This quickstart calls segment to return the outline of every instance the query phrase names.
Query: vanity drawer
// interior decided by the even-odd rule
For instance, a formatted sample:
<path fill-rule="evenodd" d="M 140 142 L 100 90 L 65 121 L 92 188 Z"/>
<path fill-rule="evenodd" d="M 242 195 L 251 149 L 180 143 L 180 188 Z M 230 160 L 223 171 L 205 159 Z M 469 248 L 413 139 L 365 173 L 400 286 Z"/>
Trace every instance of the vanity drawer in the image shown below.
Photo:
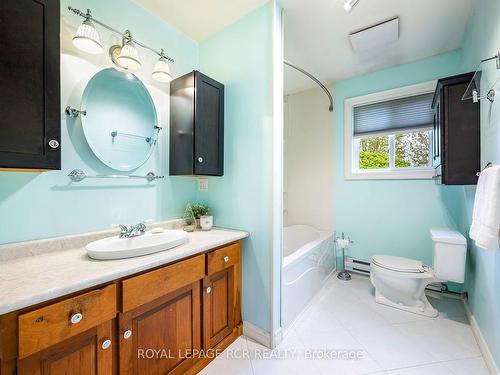
<path fill-rule="evenodd" d="M 224 269 L 239 263 L 240 259 L 240 243 L 236 243 L 231 245 L 230 245 L 211 252 L 207 254 L 207 271 L 209 275 L 216 273 Z"/>
<path fill-rule="evenodd" d="M 97 326 L 116 317 L 116 285 L 112 284 L 101 289 L 96 290 L 55 303 L 18 316 L 19 332 L 19 358 L 23 358 Z"/>
<path fill-rule="evenodd" d="M 123 301 L 122 312 L 126 312 L 161 297 L 178 289 L 202 279 L 205 275 L 205 268 L 204 255 L 199 255 L 194 257 L 135 277 L 122 281 L 122 299 Z"/>

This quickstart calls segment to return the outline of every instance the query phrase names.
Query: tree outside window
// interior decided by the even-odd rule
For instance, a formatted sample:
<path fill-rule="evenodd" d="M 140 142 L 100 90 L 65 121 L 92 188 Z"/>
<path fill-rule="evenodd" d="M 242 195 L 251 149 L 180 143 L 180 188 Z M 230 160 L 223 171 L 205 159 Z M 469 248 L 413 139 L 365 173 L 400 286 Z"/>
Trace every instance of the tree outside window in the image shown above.
<path fill-rule="evenodd" d="M 379 169 L 400 168 L 419 168 L 429 166 L 430 158 L 430 131 L 420 131 L 418 132 L 399 133 L 397 134 L 384 136 L 366 137 L 359 140 L 359 170 Z M 391 153 L 395 164 L 391 167 Z"/>

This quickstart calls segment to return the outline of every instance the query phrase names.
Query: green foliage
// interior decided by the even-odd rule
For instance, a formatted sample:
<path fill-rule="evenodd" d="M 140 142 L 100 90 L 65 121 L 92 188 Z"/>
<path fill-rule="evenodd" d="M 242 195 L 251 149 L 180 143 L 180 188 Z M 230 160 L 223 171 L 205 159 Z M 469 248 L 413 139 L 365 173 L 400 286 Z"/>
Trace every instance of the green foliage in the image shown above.
<path fill-rule="evenodd" d="M 419 167 L 428 165 L 429 159 L 429 133 L 426 131 L 422 132 L 403 133 L 395 135 L 395 168 L 415 167 Z M 360 140 L 359 169 L 381 169 L 390 167 L 389 156 L 389 136 L 379 136 L 381 137 L 364 138 Z"/>
<path fill-rule="evenodd" d="M 381 137 L 365 138 L 360 140 L 359 169 L 376 169 L 389 168 L 389 144 L 388 137 Z"/>
<path fill-rule="evenodd" d="M 389 154 L 376 151 L 371 152 L 369 151 L 361 151 L 359 158 L 359 169 L 374 169 L 389 168 Z"/>
<path fill-rule="evenodd" d="M 411 166 L 411 163 L 408 161 L 399 157 L 400 156 L 396 155 L 395 164 L 395 166 L 400 168 L 409 167 Z"/>
<path fill-rule="evenodd" d="M 209 210 L 208 206 L 205 205 L 200 203 L 198 203 L 191 206 L 192 211 L 195 218 L 198 219 L 202 216 L 204 216 L 208 214 L 209 212 Z"/>
<path fill-rule="evenodd" d="M 380 136 L 382 137 L 363 138 L 360 142 L 360 151 L 362 152 L 389 153 L 389 136 Z"/>

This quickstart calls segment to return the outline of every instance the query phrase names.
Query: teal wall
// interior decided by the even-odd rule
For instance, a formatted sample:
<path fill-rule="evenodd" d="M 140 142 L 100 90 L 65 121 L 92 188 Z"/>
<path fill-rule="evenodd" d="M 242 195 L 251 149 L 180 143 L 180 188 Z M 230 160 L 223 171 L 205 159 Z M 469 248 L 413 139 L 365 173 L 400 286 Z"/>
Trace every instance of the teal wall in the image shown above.
<path fill-rule="evenodd" d="M 225 84 L 225 168 L 223 178 L 209 178 L 209 192 L 198 194 L 198 199 L 209 204 L 215 217 L 215 224 L 219 226 L 239 228 L 250 232 L 250 238 L 244 242 L 243 275 L 243 319 L 266 330 L 270 329 L 270 317 L 272 186 L 272 24 L 272 3 L 268 3 L 232 25 L 200 44 L 200 70 Z"/>
<path fill-rule="evenodd" d="M 500 366 L 500 250 L 484 250 L 477 247 L 470 240 L 470 252 L 466 288 L 468 292 L 470 308 L 492 353 L 499 368 Z M 494 56 L 500 47 L 500 0 L 478 0 L 474 2 L 473 13 L 469 21 L 463 51 L 463 68 L 468 71 L 474 70 L 481 59 Z M 485 100 L 481 101 L 481 142 L 482 166 L 491 161 L 495 164 L 500 164 L 500 101 L 497 96 L 497 100 L 492 104 Z M 468 233 L 471 221 L 475 190 L 474 187 L 462 188 L 461 197 L 462 214 L 459 221 L 464 234 Z M 496 69 L 495 64 L 492 60 L 482 66 L 481 90 L 490 88 L 496 81 L 497 95 L 499 89 L 500 71 Z"/>
<path fill-rule="evenodd" d="M 344 180 L 344 99 L 428 81 L 459 73 L 461 69 L 461 53 L 457 50 L 411 63 L 342 81 L 336 84 L 337 170 L 336 181 L 336 229 L 338 233 L 344 232 L 349 235 L 354 242 L 349 248 L 347 254 L 359 258 L 369 260 L 372 255 L 379 253 L 415 258 L 430 263 L 432 259 L 432 251 L 429 230 L 431 226 L 456 226 L 455 219 L 459 213 L 457 205 L 459 189 L 452 187 L 440 187 L 432 180 Z"/>
<path fill-rule="evenodd" d="M 243 309 L 244 319 L 266 330 L 270 328 L 271 240 L 271 207 L 272 77 L 272 2 L 267 4 L 200 44 L 188 38 L 131 0 L 61 0 L 61 67 L 62 109 L 69 105 L 79 107 L 83 90 L 88 81 L 98 70 L 111 66 L 107 53 L 97 56 L 82 53 L 73 47 L 71 39 L 82 19 L 67 10 L 68 5 L 82 9 L 90 8 L 96 18 L 120 30 L 131 29 L 136 38 L 155 48 L 163 47 L 175 60 L 171 67 L 175 77 L 197 68 L 226 84 L 225 117 L 225 175 L 221 178 L 211 178 L 209 193 L 198 192 L 194 177 L 168 177 L 168 121 L 169 93 L 168 86 L 151 81 L 150 72 L 157 57 L 139 48 L 144 68 L 137 74 L 147 86 L 153 96 L 164 130 L 158 145 L 150 159 L 133 173 L 144 174 L 150 171 L 165 175 L 165 179 L 152 184 L 139 180 L 89 180 L 79 183 L 70 183 L 67 175 L 73 168 L 80 168 L 88 174 L 128 174 L 110 170 L 95 157 L 84 138 L 80 120 L 69 120 L 63 115 L 61 124 L 62 170 L 42 173 L 22 173 L 0 172 L 0 244 L 98 230 L 108 229 L 112 223 L 133 223 L 145 219 L 168 219 L 182 216 L 186 202 L 200 200 L 209 204 L 215 216 L 216 225 L 248 230 L 252 236 L 245 242 L 243 280 Z M 97 26 L 105 50 L 120 40 Z"/>
<path fill-rule="evenodd" d="M 80 121 L 69 121 L 62 115 L 61 131 L 62 157 L 62 170 L 43 173 L 22 173 L 0 172 L 0 243 L 28 240 L 109 228 L 112 223 L 131 223 L 146 219 L 167 219 L 181 216 L 185 203 L 194 197 L 197 185 L 193 179 L 168 176 L 168 127 L 165 125 L 160 144 L 148 162 L 134 173 L 144 174 L 150 171 L 167 176 L 163 181 L 148 185 L 144 181 L 90 180 L 71 185 L 66 175 L 74 168 L 80 168 L 89 174 L 100 173 L 116 173 L 102 164 L 92 153 L 83 137 Z M 107 50 L 111 41 L 118 42 L 117 38 L 108 37 L 103 29 L 98 27 L 106 52 L 98 57 L 79 52 L 72 47 L 71 38 L 82 19 L 66 10 L 68 5 L 82 9 L 91 8 L 95 17 L 122 31 L 129 27 L 139 40 L 157 48 L 164 47 L 176 60 L 172 67 L 175 76 L 196 68 L 198 63 L 198 44 L 168 25 L 130 0 L 62 0 L 61 4 L 62 90 L 62 108 L 69 104 L 79 107 L 82 91 L 90 72 L 110 66 Z M 168 125 L 168 85 L 153 84 L 149 76 L 156 57 L 143 50 L 139 50 L 145 66 L 139 74 L 153 94 L 162 123 Z M 18 124 L 21 132 L 23 124 Z"/>

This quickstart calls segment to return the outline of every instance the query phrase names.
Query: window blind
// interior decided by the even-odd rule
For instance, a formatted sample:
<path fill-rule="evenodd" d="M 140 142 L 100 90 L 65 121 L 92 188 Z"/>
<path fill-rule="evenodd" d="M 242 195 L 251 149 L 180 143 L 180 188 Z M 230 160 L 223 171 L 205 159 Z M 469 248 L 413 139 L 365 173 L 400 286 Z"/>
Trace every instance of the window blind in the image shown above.
<path fill-rule="evenodd" d="M 358 137 L 366 135 L 381 133 L 390 133 L 403 130 L 420 129 L 429 129 L 433 127 L 433 111 L 431 107 L 433 98 L 433 93 L 425 94 L 402 98 L 354 107 L 353 114 L 354 136 Z"/>

